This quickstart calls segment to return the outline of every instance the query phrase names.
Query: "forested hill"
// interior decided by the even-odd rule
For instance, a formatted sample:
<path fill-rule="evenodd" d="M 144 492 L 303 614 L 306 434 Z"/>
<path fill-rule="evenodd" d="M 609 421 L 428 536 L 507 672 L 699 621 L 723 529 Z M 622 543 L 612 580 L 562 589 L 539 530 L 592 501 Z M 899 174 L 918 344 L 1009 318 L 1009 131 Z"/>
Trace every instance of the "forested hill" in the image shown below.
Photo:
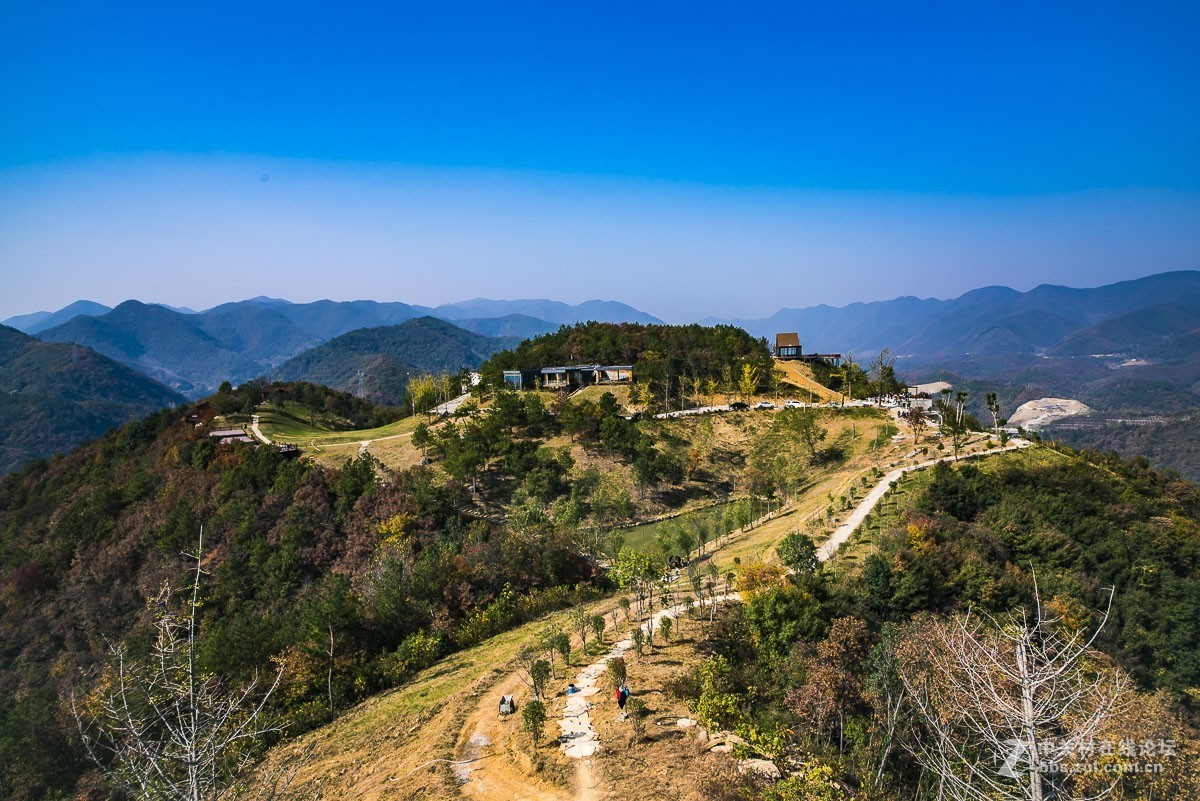
<path fill-rule="evenodd" d="M 515 344 L 515 338 L 494 338 L 477 334 L 432 317 L 421 317 L 398 325 L 361 329 L 344 334 L 291 359 L 270 374 L 271 379 L 286 381 L 309 381 L 345 391 L 355 392 L 377 403 L 396 406 L 403 402 L 408 378 L 417 374 L 455 372 L 465 368 L 478 368 L 483 361 L 501 348 Z"/>
<path fill-rule="evenodd" d="M 105 357 L 86 347 L 42 342 L 9 327 L 0 326 L 0 473 L 5 473 L 32 459 L 65 452 L 115 426 L 143 416 L 151 411 L 184 402 L 181 396 L 141 374 Z"/>
<path fill-rule="evenodd" d="M 107 642 L 127 642 L 134 657 L 145 652 L 152 613 L 146 602 L 164 583 L 187 581 L 184 552 L 194 550 L 203 523 L 205 596 L 198 653 L 202 669 L 238 683 L 282 660 L 288 664 L 273 710 L 297 733 L 371 693 L 393 686 L 430 661 L 573 598 L 570 587 L 590 577 L 591 569 L 568 534 L 549 530 L 532 539 L 461 515 L 457 485 L 436 481 L 427 467 L 382 476 L 368 455 L 331 471 L 284 455 L 271 447 L 239 443 L 216 445 L 206 429 L 231 422 L 222 419 L 198 428 L 188 414 L 211 418 L 212 405 L 163 411 L 113 431 L 61 459 L 37 463 L 0 481 L 0 798 L 60 798 L 74 795 L 89 769 L 79 748 L 67 700 L 86 696 L 97 681 Z M 221 403 L 241 408 L 236 390 Z M 334 638 L 333 675 L 327 651 Z"/>
<path fill-rule="evenodd" d="M 498 353 L 486 362 L 483 369 L 485 382 L 499 383 L 502 370 L 578 364 L 634 365 L 635 380 L 654 383 L 675 382 L 686 378 L 720 380 L 724 372 L 735 373 L 741 365 L 750 365 L 762 381 L 770 376 L 772 367 L 771 352 L 764 340 L 755 338 L 735 326 L 663 325 L 588 322 L 524 341 L 514 349 Z"/>

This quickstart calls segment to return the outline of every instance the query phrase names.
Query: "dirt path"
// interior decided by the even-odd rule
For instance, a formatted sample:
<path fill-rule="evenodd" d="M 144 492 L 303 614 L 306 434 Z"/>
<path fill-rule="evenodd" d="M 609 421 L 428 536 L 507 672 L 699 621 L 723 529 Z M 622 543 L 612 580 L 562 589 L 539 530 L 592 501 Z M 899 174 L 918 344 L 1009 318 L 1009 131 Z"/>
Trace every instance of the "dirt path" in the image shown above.
<path fill-rule="evenodd" d="M 843 398 L 841 394 L 832 390 L 817 382 L 807 373 L 807 369 L 795 362 L 789 361 L 775 361 L 775 367 L 784 373 L 784 381 L 808 393 L 820 402 L 839 401 Z"/>
<path fill-rule="evenodd" d="M 589 758 L 576 761 L 575 784 L 576 788 L 575 801 L 600 801 L 608 796 L 599 787 L 600 782 L 593 768 L 593 760 Z"/>
<path fill-rule="evenodd" d="M 847 542 L 857 528 L 867 517 L 899 477 L 906 473 L 930 467 L 941 461 L 950 461 L 946 457 L 899 468 L 886 474 L 858 505 L 849 517 L 817 550 L 818 559 L 823 562 L 831 558 L 845 542 Z M 1013 440 L 1009 445 L 960 456 L 960 461 L 1029 447 L 1031 443 L 1024 440 Z"/>
<path fill-rule="evenodd" d="M 517 747 L 516 738 L 523 737 L 519 713 L 502 718 L 498 714 L 500 695 L 520 695 L 525 686 L 515 671 L 482 690 L 477 704 L 462 725 L 455 751 L 457 760 L 477 760 L 455 766 L 455 772 L 463 797 L 480 799 L 521 799 L 529 801 L 570 801 L 571 795 L 539 778 L 527 755 Z"/>
<path fill-rule="evenodd" d="M 387 440 L 397 439 L 412 436 L 412 431 L 399 434 L 386 436 L 360 442 L 359 455 L 367 452 L 370 445 L 375 442 L 379 442 Z"/>

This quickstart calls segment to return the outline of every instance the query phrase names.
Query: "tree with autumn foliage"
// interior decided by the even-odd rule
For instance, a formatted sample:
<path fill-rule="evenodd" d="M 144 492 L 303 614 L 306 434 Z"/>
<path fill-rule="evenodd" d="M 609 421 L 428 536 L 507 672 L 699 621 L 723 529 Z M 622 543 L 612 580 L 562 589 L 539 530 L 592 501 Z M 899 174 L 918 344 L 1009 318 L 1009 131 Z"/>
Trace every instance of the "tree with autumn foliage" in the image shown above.
<path fill-rule="evenodd" d="M 806 679 L 802 686 L 787 695 L 787 706 L 818 733 L 824 733 L 835 723 L 839 751 L 844 749 L 845 720 L 849 711 L 862 701 L 863 689 L 862 672 L 868 650 L 869 640 L 867 628 L 863 621 L 852 617 L 834 618 L 825 638 L 817 644 L 815 657 L 807 662 Z"/>

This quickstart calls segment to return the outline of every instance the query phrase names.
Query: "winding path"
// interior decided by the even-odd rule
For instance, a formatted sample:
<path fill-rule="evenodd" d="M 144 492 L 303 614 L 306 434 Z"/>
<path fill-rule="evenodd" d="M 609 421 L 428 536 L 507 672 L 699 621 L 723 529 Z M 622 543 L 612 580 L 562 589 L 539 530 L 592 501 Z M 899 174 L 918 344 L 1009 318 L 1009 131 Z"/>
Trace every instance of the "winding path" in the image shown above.
<path fill-rule="evenodd" d="M 927 461 L 897 469 L 887 473 L 854 510 L 849 517 L 817 550 L 817 558 L 822 562 L 829 560 L 850 537 L 876 506 L 895 482 L 906 473 L 934 466 L 941 461 L 950 461 L 949 457 Z M 959 456 L 959 461 L 1030 447 L 1031 443 L 1022 439 L 1015 439 L 1008 445 Z"/>

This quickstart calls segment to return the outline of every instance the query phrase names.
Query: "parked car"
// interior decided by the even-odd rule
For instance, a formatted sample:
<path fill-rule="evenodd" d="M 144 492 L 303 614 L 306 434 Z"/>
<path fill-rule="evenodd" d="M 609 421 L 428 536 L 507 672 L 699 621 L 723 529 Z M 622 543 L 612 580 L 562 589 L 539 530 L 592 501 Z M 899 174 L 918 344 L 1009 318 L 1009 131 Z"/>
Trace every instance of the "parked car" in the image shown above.
<path fill-rule="evenodd" d="M 794 400 L 787 400 L 784 404 L 784 408 L 803 408 L 805 404 L 793 399 Z"/>
<path fill-rule="evenodd" d="M 776 408 L 774 403 L 767 401 L 762 401 L 754 405 L 754 409 L 765 410 L 774 409 Z"/>
<path fill-rule="evenodd" d="M 750 406 L 746 402 L 737 401 L 729 404 L 729 411 L 744 411 L 749 410 Z"/>

